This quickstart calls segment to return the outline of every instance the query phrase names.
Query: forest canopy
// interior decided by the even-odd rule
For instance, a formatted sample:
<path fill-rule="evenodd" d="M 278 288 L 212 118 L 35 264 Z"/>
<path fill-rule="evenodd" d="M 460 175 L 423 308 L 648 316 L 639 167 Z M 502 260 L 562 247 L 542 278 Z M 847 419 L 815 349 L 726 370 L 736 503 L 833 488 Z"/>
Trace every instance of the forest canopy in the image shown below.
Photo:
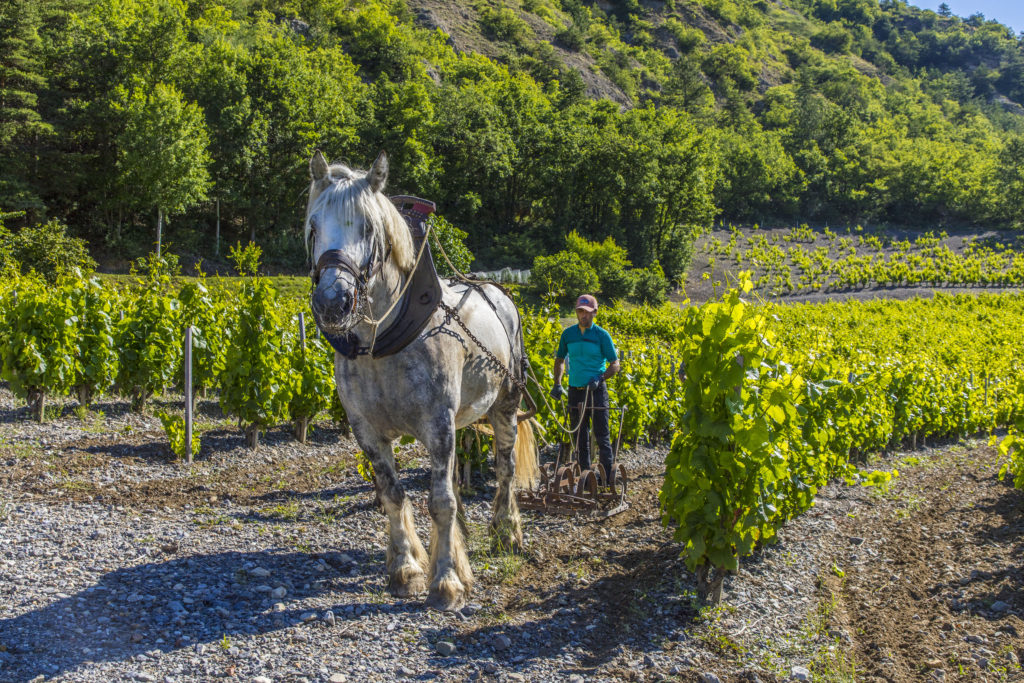
<path fill-rule="evenodd" d="M 8 0 L 0 10 L 0 211 L 25 213 L 7 227 L 61 220 L 96 254 L 140 254 L 152 247 L 157 217 L 168 219 L 167 238 L 179 249 L 210 257 L 218 224 L 222 243 L 245 237 L 260 243 L 270 259 L 299 266 L 303 248 L 299 234 L 308 160 L 314 149 L 363 168 L 383 149 L 391 156 L 390 189 L 432 198 L 445 218 L 465 231 L 478 260 L 487 266 L 522 265 L 564 248 L 570 232 L 597 243 L 612 237 L 637 269 L 657 265 L 673 280 L 685 270 L 693 236 L 714 221 L 815 221 L 1020 227 L 1024 213 L 1024 45 L 1007 27 L 977 15 L 965 19 L 911 7 L 899 0 L 675 0 L 643 4 L 630 0 L 599 4 L 577 0 L 479 0 L 449 14 L 403 0 Z"/>

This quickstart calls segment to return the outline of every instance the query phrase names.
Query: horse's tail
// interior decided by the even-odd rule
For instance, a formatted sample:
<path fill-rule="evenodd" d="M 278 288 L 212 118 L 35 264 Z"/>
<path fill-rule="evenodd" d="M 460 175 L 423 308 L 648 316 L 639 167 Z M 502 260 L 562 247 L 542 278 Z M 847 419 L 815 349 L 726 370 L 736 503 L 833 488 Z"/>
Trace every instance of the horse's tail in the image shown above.
<path fill-rule="evenodd" d="M 539 478 L 539 459 L 533 427 L 535 421 L 527 419 L 519 422 L 517 426 L 517 436 L 515 444 L 515 484 L 518 489 L 533 489 L 537 486 Z"/>

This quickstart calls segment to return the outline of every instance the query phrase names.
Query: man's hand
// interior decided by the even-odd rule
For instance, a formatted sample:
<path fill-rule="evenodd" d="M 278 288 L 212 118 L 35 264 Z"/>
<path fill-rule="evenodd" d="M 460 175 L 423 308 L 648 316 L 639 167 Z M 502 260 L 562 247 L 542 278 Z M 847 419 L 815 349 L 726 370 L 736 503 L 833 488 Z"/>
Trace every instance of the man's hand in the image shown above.
<path fill-rule="evenodd" d="M 591 378 L 591 379 L 588 383 L 588 388 L 590 392 L 594 392 L 598 390 L 600 384 L 604 379 L 603 375 L 604 374 L 600 373 Z"/>
<path fill-rule="evenodd" d="M 561 384 L 560 383 L 554 385 L 550 393 L 551 398 L 558 400 L 562 398 L 566 394 Z"/>

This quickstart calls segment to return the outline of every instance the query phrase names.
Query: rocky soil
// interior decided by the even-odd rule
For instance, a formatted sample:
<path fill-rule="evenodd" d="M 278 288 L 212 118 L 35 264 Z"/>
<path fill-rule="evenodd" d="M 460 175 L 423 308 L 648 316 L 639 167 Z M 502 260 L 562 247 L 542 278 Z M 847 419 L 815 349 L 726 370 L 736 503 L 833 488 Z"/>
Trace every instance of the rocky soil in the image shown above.
<path fill-rule="evenodd" d="M 630 509 L 605 521 L 524 514 L 528 549 L 522 557 L 490 552 L 485 533 L 494 481 L 474 480 L 478 493 L 465 498 L 477 584 L 471 604 L 460 613 L 437 613 L 416 600 L 394 600 L 383 588 L 384 517 L 374 508 L 372 489 L 355 472 L 356 444 L 326 423 L 317 425 L 308 444 L 297 444 L 284 429 L 271 431 L 255 452 L 245 449 L 241 434 L 210 401 L 201 403 L 202 452 L 191 466 L 171 456 L 157 419 L 129 414 L 126 404 L 113 399 L 78 417 L 71 402 L 47 424 L 35 425 L 5 387 L 0 390 L 0 681 L 336 681 L 887 680 L 1024 680 L 1024 494 L 997 480 L 997 454 L 981 440 L 894 454 L 874 467 L 897 467 L 901 477 L 886 491 L 831 484 L 813 509 L 784 528 L 778 543 L 745 560 L 739 573 L 727 579 L 724 605 L 711 609 L 696 601 L 694 577 L 679 559 L 679 546 L 660 524 L 657 506 L 664 450 L 640 448 L 622 453 L 631 474 Z M 426 539 L 425 457 L 414 443 L 398 455 Z"/>

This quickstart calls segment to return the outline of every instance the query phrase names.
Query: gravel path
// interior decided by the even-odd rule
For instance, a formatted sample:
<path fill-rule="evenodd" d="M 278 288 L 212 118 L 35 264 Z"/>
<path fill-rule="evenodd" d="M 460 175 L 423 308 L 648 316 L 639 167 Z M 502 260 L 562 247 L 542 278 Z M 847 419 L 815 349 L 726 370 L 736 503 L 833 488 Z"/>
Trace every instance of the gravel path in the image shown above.
<path fill-rule="evenodd" d="M 207 404 L 201 458 L 190 468 L 169 455 L 156 419 L 128 414 L 115 402 L 83 421 L 66 412 L 45 426 L 31 423 L 6 388 L 0 388 L 0 637 L 0 681 L 207 681 L 223 677 L 245 681 L 439 681 L 782 680 L 801 677 L 854 634 L 821 620 L 822 579 L 852 541 L 842 522 L 859 506 L 873 505 L 869 491 L 831 484 L 814 509 L 782 530 L 779 543 L 750 558 L 726 583 L 726 607 L 702 608 L 694 601 L 694 578 L 678 558 L 678 547 L 658 523 L 657 500 L 664 450 L 638 448 L 622 455 L 634 477 L 630 510 L 605 522 L 525 514 L 528 551 L 523 558 L 490 553 L 485 532 L 493 483 L 466 501 L 477 586 L 469 607 L 453 615 L 427 610 L 419 600 L 394 600 L 385 590 L 383 571 L 384 518 L 373 506 L 373 492 L 354 471 L 354 442 L 327 428 L 318 429 L 308 445 L 297 444 L 282 430 L 272 431 L 254 454 L 243 447 L 241 435 Z M 422 536 L 427 539 L 423 455 L 412 445 L 399 454 Z M 860 541 L 856 556 L 866 560 L 884 550 L 885 536 Z"/>

